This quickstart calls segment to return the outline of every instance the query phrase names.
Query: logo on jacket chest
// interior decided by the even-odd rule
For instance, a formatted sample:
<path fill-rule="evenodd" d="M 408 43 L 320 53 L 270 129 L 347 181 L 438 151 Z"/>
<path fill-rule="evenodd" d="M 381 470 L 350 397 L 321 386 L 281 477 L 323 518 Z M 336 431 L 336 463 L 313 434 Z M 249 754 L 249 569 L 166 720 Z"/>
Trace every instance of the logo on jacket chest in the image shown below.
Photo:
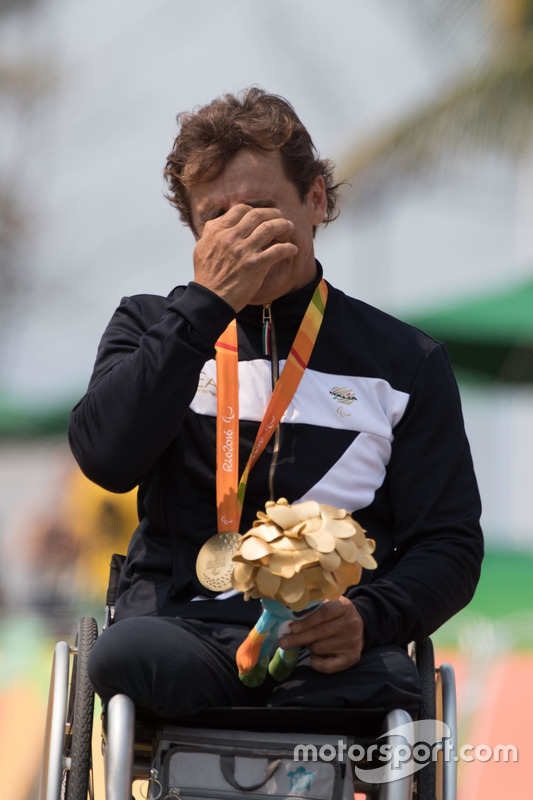
<path fill-rule="evenodd" d="M 346 387 L 334 386 L 328 392 L 339 405 L 336 411 L 341 417 L 351 416 L 351 412 L 348 408 L 357 398 L 354 392 L 350 389 Z"/>
<path fill-rule="evenodd" d="M 216 398 L 217 391 L 217 387 L 215 379 L 206 372 L 207 371 L 202 370 L 200 374 L 199 379 L 197 390 L 199 394 L 209 395 Z"/>

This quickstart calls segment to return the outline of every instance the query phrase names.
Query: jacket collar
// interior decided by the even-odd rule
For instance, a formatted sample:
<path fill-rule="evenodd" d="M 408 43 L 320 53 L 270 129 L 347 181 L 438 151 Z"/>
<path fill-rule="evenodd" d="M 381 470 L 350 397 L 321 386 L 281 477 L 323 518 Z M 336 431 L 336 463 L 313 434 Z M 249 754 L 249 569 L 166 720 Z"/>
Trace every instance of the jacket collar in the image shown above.
<path fill-rule="evenodd" d="M 316 277 L 307 285 L 293 292 L 287 294 L 273 301 L 271 305 L 273 317 L 277 326 L 289 326 L 293 324 L 299 324 L 305 312 L 317 285 L 323 277 L 323 270 L 321 264 L 316 260 L 317 272 Z M 263 305 L 248 305 L 237 314 L 237 321 L 242 324 L 253 325 L 262 325 L 263 315 Z"/>

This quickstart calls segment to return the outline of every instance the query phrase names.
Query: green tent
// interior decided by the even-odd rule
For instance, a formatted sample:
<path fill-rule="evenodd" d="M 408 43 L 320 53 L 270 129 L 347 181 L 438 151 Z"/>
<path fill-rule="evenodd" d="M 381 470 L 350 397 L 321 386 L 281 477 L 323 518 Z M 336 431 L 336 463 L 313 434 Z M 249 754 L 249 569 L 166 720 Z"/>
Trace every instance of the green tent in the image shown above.
<path fill-rule="evenodd" d="M 496 292 L 478 295 L 475 299 L 467 300 L 430 311 L 416 313 L 406 316 L 408 321 L 446 344 L 459 379 L 496 380 L 512 383 L 533 383 L 533 278 L 520 284 L 504 288 Z M 65 434 L 68 417 L 75 400 L 69 399 L 52 407 L 34 403 L 20 402 L 0 394 L 0 438 Z"/>
<path fill-rule="evenodd" d="M 21 401 L 0 394 L 0 438 L 33 438 L 42 436 L 65 435 L 70 411 L 75 401 L 67 401 L 63 404 L 59 403 L 55 405 L 43 405 Z"/>
<path fill-rule="evenodd" d="M 477 379 L 490 379 L 510 383 L 533 383 L 533 279 L 493 292 L 479 295 L 475 298 L 426 312 L 414 313 L 408 317 L 408 321 L 446 344 L 453 364 L 459 376 Z"/>

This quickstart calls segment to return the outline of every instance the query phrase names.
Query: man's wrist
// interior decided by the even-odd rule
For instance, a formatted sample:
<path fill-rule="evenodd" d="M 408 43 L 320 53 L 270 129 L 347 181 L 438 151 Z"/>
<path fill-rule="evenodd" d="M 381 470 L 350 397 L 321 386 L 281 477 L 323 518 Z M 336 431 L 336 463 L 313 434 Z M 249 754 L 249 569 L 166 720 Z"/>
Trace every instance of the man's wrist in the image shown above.
<path fill-rule="evenodd" d="M 204 348 L 214 348 L 216 342 L 221 334 L 235 317 L 235 311 L 223 299 L 206 287 L 192 280 L 187 286 L 185 292 L 172 304 L 171 309 L 176 311 L 187 320 L 191 328 L 196 334 Z"/>

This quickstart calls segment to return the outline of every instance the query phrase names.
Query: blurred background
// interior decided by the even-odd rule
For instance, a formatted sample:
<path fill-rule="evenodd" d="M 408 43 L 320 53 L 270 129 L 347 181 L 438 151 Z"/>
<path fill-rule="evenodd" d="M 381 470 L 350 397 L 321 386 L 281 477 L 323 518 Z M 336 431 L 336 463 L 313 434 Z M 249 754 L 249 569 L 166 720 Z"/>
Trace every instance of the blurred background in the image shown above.
<path fill-rule="evenodd" d="M 487 556 L 475 601 L 436 634 L 437 660 L 453 661 L 458 679 L 461 741 L 479 745 L 516 744 L 520 762 L 460 764 L 460 800 L 526 796 L 526 766 L 533 753 L 527 709 L 533 709 L 533 466 L 533 0 L 287 0 L 214 2 L 171 0 L 0 0 L 0 765 L 6 798 L 33 799 L 41 749 L 53 642 L 62 637 L 72 642 L 79 614 L 93 613 L 101 626 L 110 554 L 125 549 L 136 519 L 134 495 L 109 495 L 82 478 L 69 454 L 65 433 L 69 410 L 85 391 L 101 333 L 122 296 L 142 292 L 164 293 L 191 278 L 192 237 L 163 196 L 162 168 L 176 132 L 175 114 L 254 83 L 291 100 L 323 156 L 332 157 L 347 185 L 340 219 L 317 235 L 316 248 L 327 278 L 343 290 L 421 327 L 447 344 L 461 388 L 466 422 L 483 499 Z"/>

